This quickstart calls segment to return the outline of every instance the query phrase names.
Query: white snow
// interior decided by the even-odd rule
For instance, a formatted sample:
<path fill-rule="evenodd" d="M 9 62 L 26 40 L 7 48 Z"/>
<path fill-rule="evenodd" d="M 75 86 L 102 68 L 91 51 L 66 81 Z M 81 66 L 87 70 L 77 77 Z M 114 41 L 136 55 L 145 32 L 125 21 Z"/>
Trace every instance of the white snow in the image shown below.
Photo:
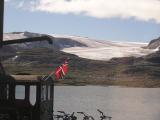
<path fill-rule="evenodd" d="M 154 52 L 154 50 L 144 49 L 140 47 L 134 47 L 136 46 L 130 47 L 132 46 L 127 47 L 111 46 L 110 47 L 94 48 L 86 48 L 88 47 L 84 48 L 77 47 L 67 48 L 63 49 L 62 51 L 69 53 L 71 53 L 79 56 L 80 57 L 92 59 L 97 60 L 108 60 L 114 57 L 126 57 L 133 56 L 138 57 L 149 54 L 150 53 Z"/>
<path fill-rule="evenodd" d="M 10 40 L 17 39 L 26 38 L 26 36 L 24 36 L 24 33 L 13 33 L 15 34 L 11 33 L 5 33 L 3 37 L 4 37 L 4 40 Z"/>
<path fill-rule="evenodd" d="M 98 60 L 108 60 L 114 57 L 127 57 L 131 56 L 138 57 L 149 54 L 150 53 L 157 51 L 157 48 L 156 50 L 148 49 L 144 49 L 143 47 L 147 46 L 148 43 L 130 42 L 126 42 L 108 41 L 104 41 L 96 40 L 84 37 L 74 36 L 70 36 L 62 35 L 64 36 L 58 35 L 53 35 L 52 33 L 52 36 L 62 38 L 69 38 L 73 40 L 77 41 L 86 45 L 88 46 L 86 47 L 74 47 L 66 48 L 62 49 L 62 51 L 73 54 L 78 55 L 79 57 L 91 59 Z"/>

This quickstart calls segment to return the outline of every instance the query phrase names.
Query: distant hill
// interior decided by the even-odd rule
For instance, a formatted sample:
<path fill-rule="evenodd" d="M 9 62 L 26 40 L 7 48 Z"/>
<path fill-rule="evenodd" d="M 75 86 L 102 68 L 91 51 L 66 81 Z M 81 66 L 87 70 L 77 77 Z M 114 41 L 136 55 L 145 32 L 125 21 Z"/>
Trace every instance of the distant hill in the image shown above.
<path fill-rule="evenodd" d="M 160 37 L 158 38 L 150 41 L 150 42 L 147 47 L 147 48 L 152 49 L 156 49 L 160 47 Z"/>
<path fill-rule="evenodd" d="M 60 50 L 65 52 L 68 53 L 74 54 L 80 57 L 89 59 L 98 60 L 105 60 L 105 61 L 115 57 L 129 57 L 131 56 L 138 57 L 152 53 L 155 50 L 149 49 L 144 49 L 143 47 L 148 45 L 145 43 L 138 43 L 120 42 L 106 41 L 91 39 L 87 37 L 74 36 L 60 35 L 50 34 L 50 35 L 53 41 L 53 45 L 49 45 L 46 41 L 36 42 L 32 42 L 21 44 L 10 45 L 11 48 L 16 50 L 18 51 L 22 49 L 26 49 L 39 48 L 43 47 L 47 48 Z M 25 32 L 15 32 L 13 33 L 8 33 L 4 34 L 4 39 L 7 40 L 33 37 L 38 37 L 44 35 L 44 34 L 35 33 Z"/>

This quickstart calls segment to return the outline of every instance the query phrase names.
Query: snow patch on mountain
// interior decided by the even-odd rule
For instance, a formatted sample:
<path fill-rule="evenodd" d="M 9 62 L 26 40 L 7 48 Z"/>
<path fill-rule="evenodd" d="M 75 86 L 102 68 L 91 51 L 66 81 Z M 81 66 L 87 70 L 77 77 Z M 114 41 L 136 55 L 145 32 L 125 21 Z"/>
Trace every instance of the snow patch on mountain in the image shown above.
<path fill-rule="evenodd" d="M 77 55 L 80 57 L 85 58 L 97 60 L 108 60 L 114 57 L 126 57 L 133 56 L 138 57 L 149 54 L 156 51 L 158 49 L 148 49 L 144 48 L 148 43 L 125 42 L 109 41 L 103 40 L 99 40 L 91 39 L 87 37 L 75 36 L 61 35 L 51 34 L 49 35 L 53 37 L 53 45 L 49 45 L 46 41 L 36 42 L 32 42 L 20 44 L 10 45 L 16 47 L 16 49 L 23 49 L 21 48 L 30 49 L 36 47 L 41 47 L 56 48 L 67 53 L 69 53 Z M 19 32 L 17 33 L 10 33 L 4 34 L 4 39 L 6 40 L 17 39 L 33 37 L 37 37 L 42 36 L 42 34 L 26 32 Z"/>
<path fill-rule="evenodd" d="M 156 51 L 157 50 L 145 49 L 144 50 L 145 45 L 146 47 L 148 43 L 129 42 L 125 42 L 109 41 L 96 40 L 85 37 L 75 36 L 68 36 L 66 35 L 62 36 L 53 34 L 51 35 L 57 38 L 62 37 L 66 38 L 70 38 L 71 39 L 82 43 L 87 45 L 87 47 L 82 47 L 74 46 L 76 47 L 63 48 L 62 51 L 73 54 L 78 55 L 79 57 L 91 59 L 98 60 L 108 60 L 114 57 L 129 57 L 131 56 L 138 57 L 146 55 Z"/>
<path fill-rule="evenodd" d="M 110 47 L 94 48 L 82 48 L 78 47 L 66 48 L 61 51 L 64 51 L 65 52 L 74 54 L 79 56 L 80 57 L 92 59 L 97 60 L 108 60 L 114 57 L 128 57 L 132 56 L 137 57 L 143 56 L 156 51 L 152 50 L 144 49 L 142 47 L 138 47 L 132 46 L 126 47 L 110 46 Z"/>

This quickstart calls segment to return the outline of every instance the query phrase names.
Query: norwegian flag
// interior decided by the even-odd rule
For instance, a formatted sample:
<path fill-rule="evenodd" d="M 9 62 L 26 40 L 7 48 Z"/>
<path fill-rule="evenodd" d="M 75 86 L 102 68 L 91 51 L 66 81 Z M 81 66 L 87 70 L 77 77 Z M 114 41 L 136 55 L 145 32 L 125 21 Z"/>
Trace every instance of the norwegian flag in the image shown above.
<path fill-rule="evenodd" d="M 55 78 L 58 80 L 64 78 L 64 77 L 68 72 L 69 70 L 68 65 L 68 61 L 66 59 L 65 62 L 60 66 L 56 68 L 55 73 Z"/>

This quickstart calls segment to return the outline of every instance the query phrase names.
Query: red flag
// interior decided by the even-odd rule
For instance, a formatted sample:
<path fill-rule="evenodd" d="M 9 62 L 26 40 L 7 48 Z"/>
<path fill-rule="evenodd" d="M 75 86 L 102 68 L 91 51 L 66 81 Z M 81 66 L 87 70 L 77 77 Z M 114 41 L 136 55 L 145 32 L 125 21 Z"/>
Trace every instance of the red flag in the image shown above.
<path fill-rule="evenodd" d="M 55 76 L 57 80 L 61 79 L 62 78 L 67 74 L 69 70 L 68 66 L 68 62 L 66 60 L 62 65 L 62 66 L 57 67 L 55 71 Z"/>
<path fill-rule="evenodd" d="M 66 60 L 65 62 L 62 66 L 62 70 L 64 76 L 65 75 L 67 74 L 69 70 L 68 66 L 68 62 Z"/>
<path fill-rule="evenodd" d="M 57 67 L 55 71 L 55 76 L 57 80 L 62 78 L 62 71 L 61 67 Z"/>

